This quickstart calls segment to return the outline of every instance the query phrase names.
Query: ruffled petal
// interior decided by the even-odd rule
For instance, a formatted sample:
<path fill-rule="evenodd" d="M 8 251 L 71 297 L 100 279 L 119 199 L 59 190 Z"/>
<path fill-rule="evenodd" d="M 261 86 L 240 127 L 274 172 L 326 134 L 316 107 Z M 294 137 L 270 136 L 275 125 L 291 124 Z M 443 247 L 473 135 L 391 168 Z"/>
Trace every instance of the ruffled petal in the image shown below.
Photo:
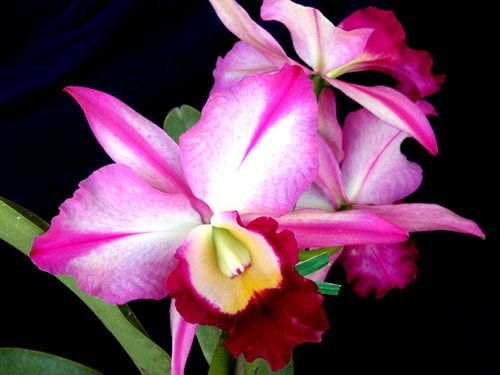
<path fill-rule="evenodd" d="M 215 81 L 210 94 L 223 90 L 232 86 L 247 76 L 276 71 L 281 67 L 276 65 L 257 50 L 245 42 L 239 41 L 233 47 L 223 58 L 218 58 L 216 66 L 213 74 Z"/>
<path fill-rule="evenodd" d="M 59 215 L 54 218 L 47 233 L 35 239 L 31 255 L 33 262 L 43 270 L 55 274 L 68 274 L 76 278 L 79 286 L 83 291 L 101 298 L 108 302 L 121 304 L 131 300 L 144 298 L 159 299 L 167 296 L 166 281 L 170 272 L 175 265 L 174 253 L 189 231 L 200 223 L 200 216 L 190 205 L 188 200 L 182 194 L 163 193 L 153 188 L 134 174 L 132 170 L 122 165 L 114 164 L 102 168 L 80 183 L 80 188 L 61 206 Z"/>
<path fill-rule="evenodd" d="M 413 50 L 406 43 L 406 36 L 403 28 L 393 12 L 369 7 L 355 12 L 344 20 L 338 27 L 348 31 L 363 28 L 374 29 L 362 54 L 347 66 L 344 71 L 349 72 L 367 70 L 375 70 L 392 75 L 399 81 L 398 89 L 413 99 L 423 98 L 439 91 L 445 76 L 432 74 L 432 59 L 428 52 Z"/>
<path fill-rule="evenodd" d="M 180 142 L 183 169 L 194 194 L 209 205 L 215 213 L 236 210 L 241 213 L 253 212 L 262 214 L 279 215 L 292 209 L 300 195 L 309 187 L 317 172 L 318 164 L 317 137 L 317 104 L 310 79 L 298 67 L 286 66 L 278 73 L 248 77 L 235 86 L 210 96 L 198 123 L 181 137 Z"/>
<path fill-rule="evenodd" d="M 342 165 L 342 176 L 346 193 L 351 203 L 370 204 L 389 204 L 402 199 L 417 190 L 422 180 L 422 170 L 418 164 L 408 161 L 405 156 L 401 153 L 400 148 L 402 142 L 408 135 L 387 124 L 364 109 L 348 114 L 344 127 L 344 148 L 346 156 Z"/>
<path fill-rule="evenodd" d="M 154 187 L 165 192 L 180 192 L 189 195 L 190 193 L 182 174 L 178 145 L 160 128 L 119 100 L 108 94 L 92 89 L 81 87 L 68 87 L 64 89 L 76 100 L 83 110 L 94 134 L 101 145 L 107 153 L 115 162 L 129 166 L 135 173 Z"/>
<path fill-rule="evenodd" d="M 431 126 L 427 118 L 418 105 L 414 103 L 404 95 L 395 90 L 385 86 L 378 86 L 370 87 L 353 84 L 327 77 L 323 77 L 333 86 L 340 90 L 345 94 L 385 122 L 410 135 L 423 145 L 427 150 L 433 154 L 437 154 L 438 150 L 435 135 Z"/>
<path fill-rule="evenodd" d="M 248 361 L 261 357 L 265 359 L 273 370 L 283 367 L 290 361 L 294 347 L 304 342 L 319 342 L 321 335 L 328 327 L 326 316 L 322 308 L 323 297 L 319 294 L 314 283 L 301 277 L 294 268 L 298 257 L 298 249 L 292 233 L 285 231 L 277 233 L 277 223 L 269 218 L 259 218 L 243 227 L 235 213 L 224 213 L 215 216 L 212 224 L 227 230 L 247 247 L 251 255 L 251 265 L 242 273 L 230 279 L 218 269 L 212 238 L 212 227 L 207 225 L 196 228 L 177 253 L 179 264 L 171 275 L 168 281 L 169 292 L 175 300 L 176 307 L 188 322 L 215 325 L 227 331 L 229 335 L 224 345 L 234 357 L 243 354 Z"/>
<path fill-rule="evenodd" d="M 175 303 L 171 301 L 170 312 L 170 322 L 172 338 L 172 342 L 171 375 L 184 375 L 184 370 L 187 359 L 191 349 L 194 338 L 196 334 L 196 329 L 197 325 L 189 323 L 180 315 L 175 307 Z"/>
<path fill-rule="evenodd" d="M 278 66 L 292 62 L 287 56 L 277 41 L 263 28 L 253 21 L 245 10 L 234 0 L 209 0 L 213 7 L 219 18 L 229 31 L 230 31 L 241 40 L 258 51 L 274 64 Z"/>
<path fill-rule="evenodd" d="M 380 243 L 398 243 L 406 240 L 408 236 L 406 232 L 393 224 L 370 213 L 358 210 L 353 210 L 333 212 L 329 212 L 321 210 L 305 209 L 303 210 L 298 210 L 280 217 L 276 219 L 280 225 L 280 229 L 287 229 L 293 232 L 295 236 L 300 249 L 319 247 L 338 246 L 353 244 Z"/>
<path fill-rule="evenodd" d="M 366 297 L 373 293 L 377 299 L 381 297 L 394 288 L 403 288 L 416 278 L 417 270 L 416 261 L 418 254 L 416 247 L 413 241 L 407 241 L 399 244 L 385 245 L 369 245 L 349 246 L 343 249 L 339 260 L 345 269 L 347 280 L 354 291 L 362 297 Z"/>
<path fill-rule="evenodd" d="M 348 63 L 357 57 L 363 50 L 368 40 L 372 30 L 368 29 L 359 29 L 348 32 L 336 27 L 315 8 L 300 5 L 288 0 L 264 0 L 261 10 L 261 17 L 265 20 L 274 20 L 283 23 L 290 31 L 296 52 L 314 71 L 324 73 Z"/>
<path fill-rule="evenodd" d="M 359 206 L 360 209 L 372 212 L 381 217 L 403 228 L 409 232 L 415 232 L 443 230 L 458 232 L 473 235 L 481 238 L 485 237 L 484 233 L 474 221 L 461 217 L 450 210 L 444 207 L 434 204 L 412 203 L 410 204 L 382 205 L 380 206 Z"/>

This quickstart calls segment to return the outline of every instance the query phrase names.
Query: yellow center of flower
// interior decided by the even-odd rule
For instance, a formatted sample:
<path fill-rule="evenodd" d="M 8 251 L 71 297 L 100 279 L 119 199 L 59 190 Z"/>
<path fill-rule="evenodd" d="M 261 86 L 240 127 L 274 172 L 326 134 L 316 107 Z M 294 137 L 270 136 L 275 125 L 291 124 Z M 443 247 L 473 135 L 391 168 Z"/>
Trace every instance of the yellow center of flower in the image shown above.
<path fill-rule="evenodd" d="M 212 237 L 216 253 L 216 259 L 219 270 L 228 277 L 233 278 L 243 273 L 251 264 L 251 260 L 250 253 L 247 247 L 232 235 L 228 230 L 216 227 L 212 227 Z"/>

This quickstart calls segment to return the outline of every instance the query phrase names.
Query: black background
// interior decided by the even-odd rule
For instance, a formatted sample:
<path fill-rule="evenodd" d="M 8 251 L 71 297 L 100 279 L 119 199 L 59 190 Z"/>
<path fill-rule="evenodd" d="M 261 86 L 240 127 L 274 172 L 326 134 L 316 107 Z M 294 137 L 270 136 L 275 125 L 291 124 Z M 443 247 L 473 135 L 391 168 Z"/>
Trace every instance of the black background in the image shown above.
<path fill-rule="evenodd" d="M 387 1 L 334 0 L 307 2 L 318 7 L 336 23 L 355 9 L 371 4 L 394 10 L 406 28 L 411 47 L 429 50 L 435 59 L 435 72 L 448 75 L 443 91 L 431 98 L 442 116 L 433 120 L 441 152 L 435 159 L 410 140 L 403 148 L 425 168 L 424 184 L 410 201 L 437 202 L 477 221 L 487 234 L 486 242 L 459 234 L 438 232 L 415 235 L 420 252 L 418 280 L 405 289 L 393 291 L 380 300 L 360 299 L 345 288 L 338 298 L 329 297 L 326 304 L 332 326 L 321 344 L 306 344 L 296 351 L 296 374 L 423 373 L 434 371 L 449 373 L 471 367 L 473 374 L 498 374 L 498 254 L 498 220 L 494 215 L 496 208 L 497 140 L 497 67 L 494 12 L 482 2 L 455 2 L 423 0 Z M 110 161 L 94 139 L 77 104 L 60 90 L 66 85 L 81 85 L 103 90 L 119 98 L 159 125 L 170 108 L 186 103 L 201 108 L 212 83 L 211 73 L 217 56 L 225 54 L 236 39 L 219 22 L 207 1 L 57 0 L 48 2 L 21 0 L 0 3 L 0 194 L 49 219 L 56 214 L 58 205 L 73 193 L 79 181 Z M 2 242 L 0 246 L 0 346 L 18 346 L 46 351 L 79 361 L 108 374 L 136 374 L 135 366 L 97 319 L 72 294 L 49 275 L 38 271 L 27 258 Z M 138 301 L 131 304 L 157 343 L 169 350 L 168 301 Z M 194 348 L 186 373 L 197 374 L 207 371 L 198 348 Z M 266 23 L 279 41 L 290 41 L 285 29 L 275 23 Z M 257 20 L 260 2 L 241 1 Z M 341 282 L 344 274 L 336 268 L 330 279 Z M 373 80 L 374 76 L 359 75 L 352 79 Z"/>

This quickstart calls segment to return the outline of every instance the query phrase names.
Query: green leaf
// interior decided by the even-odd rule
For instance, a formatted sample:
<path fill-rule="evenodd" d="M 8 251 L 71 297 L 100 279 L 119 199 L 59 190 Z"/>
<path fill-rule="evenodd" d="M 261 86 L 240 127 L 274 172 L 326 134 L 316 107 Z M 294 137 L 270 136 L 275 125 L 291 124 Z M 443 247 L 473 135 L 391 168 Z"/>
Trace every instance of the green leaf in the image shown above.
<path fill-rule="evenodd" d="M 210 364 L 209 370 L 207 375 L 232 375 L 234 370 L 235 362 L 234 358 L 230 354 L 224 347 L 223 343 L 226 337 L 224 332 L 220 337 L 217 345 L 213 354 L 212 360 Z"/>
<path fill-rule="evenodd" d="M 332 295 L 337 296 L 341 288 L 341 285 L 320 281 L 316 281 L 316 285 L 318 286 L 318 290 L 321 294 L 326 295 Z"/>
<path fill-rule="evenodd" d="M 243 356 L 240 356 L 237 361 L 235 375 L 294 375 L 294 369 L 293 360 L 289 362 L 287 366 L 280 370 L 276 371 L 272 371 L 269 366 L 267 362 L 263 359 L 259 358 L 250 363 L 245 360 Z"/>
<path fill-rule="evenodd" d="M 304 261 L 297 263 L 296 268 L 300 275 L 306 276 L 322 268 L 328 264 L 329 260 L 329 255 L 325 252 L 322 253 Z"/>
<path fill-rule="evenodd" d="M 336 247 L 332 247 L 318 248 L 319 249 L 300 251 L 299 254 L 299 259 L 300 261 L 304 261 L 314 257 L 323 253 L 327 253 L 329 257 L 330 256 L 337 252 L 341 250 L 343 248 L 340 246 L 334 246 Z"/>
<path fill-rule="evenodd" d="M 172 109 L 167 115 L 165 119 L 163 124 L 163 128 L 170 136 L 173 139 L 178 143 L 180 136 L 194 125 L 199 119 L 201 115 L 198 110 L 188 105 L 182 105 L 181 107 L 177 107 Z"/>
<path fill-rule="evenodd" d="M 79 290 L 74 279 L 68 276 L 56 276 L 59 280 L 81 299 L 96 315 L 122 346 L 139 369 L 142 374 L 155 375 L 170 373 L 170 358 L 167 353 L 148 338 L 139 322 L 132 312 L 126 305 L 120 306 L 109 304 L 99 299 L 90 296 Z M 48 228 L 48 224 L 32 213 L 0 196 L 0 238 L 25 254 L 29 255 L 34 237 L 42 233 Z"/>
<path fill-rule="evenodd" d="M 202 325 L 198 325 L 196 333 L 197 338 L 203 354 L 208 364 L 212 363 L 212 358 L 223 333 L 223 331 L 217 327 Z"/>
<path fill-rule="evenodd" d="M 76 362 L 57 356 L 37 351 L 19 348 L 0 348 L 0 373 L 7 375 L 26 375 L 30 374 L 43 375 L 100 375 L 101 373 Z"/>

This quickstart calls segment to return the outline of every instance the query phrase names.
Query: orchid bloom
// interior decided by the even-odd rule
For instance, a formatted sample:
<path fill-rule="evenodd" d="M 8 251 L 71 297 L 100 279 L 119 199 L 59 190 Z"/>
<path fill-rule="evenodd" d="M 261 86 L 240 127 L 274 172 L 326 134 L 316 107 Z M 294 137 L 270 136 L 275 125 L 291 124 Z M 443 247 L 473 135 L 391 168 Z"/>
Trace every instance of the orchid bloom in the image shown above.
<path fill-rule="evenodd" d="M 285 66 L 277 73 L 248 77 L 229 89 L 211 95 L 203 109 L 200 121 L 180 138 L 179 146 L 161 129 L 112 96 L 88 88 L 70 87 L 66 89 L 80 104 L 97 139 L 115 163 L 99 169 L 81 183 L 73 197 L 64 202 L 46 234 L 36 238 L 31 255 L 35 265 L 53 274 L 73 275 L 81 289 L 108 302 L 120 304 L 135 299 L 160 299 L 170 295 L 174 300 L 171 309 L 173 348 L 172 374 L 182 374 L 197 324 L 215 325 L 227 331 L 228 335 L 225 345 L 233 356 L 243 353 L 249 361 L 262 356 L 274 370 L 285 366 L 291 358 L 292 350 L 299 343 L 319 341 L 328 324 L 316 285 L 295 272 L 298 250 L 292 231 L 278 231 L 278 223 L 269 217 L 280 217 L 293 209 L 299 197 L 311 184 L 318 171 L 317 104 L 310 80 L 299 67 Z M 371 213 L 359 211 L 324 213 L 321 227 L 309 223 L 310 210 L 288 219 L 289 224 L 305 234 L 304 242 L 312 246 L 402 242 L 408 237 L 405 231 Z M 251 214 L 257 218 L 244 224 L 239 216 Z"/>
<path fill-rule="evenodd" d="M 279 21 L 289 29 L 297 55 L 311 68 L 301 65 L 305 72 L 321 78 L 386 122 L 412 136 L 433 154 L 437 154 L 437 145 L 434 133 L 426 117 L 412 100 L 419 99 L 438 91 L 443 80 L 443 76 L 432 76 L 432 60 L 427 52 L 413 50 L 406 45 L 404 30 L 392 12 L 380 10 L 372 7 L 357 11 L 336 27 L 316 9 L 300 5 L 288 0 L 264 0 L 261 10 L 261 17 L 265 20 Z M 252 20 L 243 8 L 233 0 L 210 0 L 218 16 L 228 29 L 240 39 L 223 59 L 219 58 L 214 74 L 215 80 L 214 91 L 228 87 L 247 75 L 275 71 L 285 64 L 300 64 L 288 57 L 277 41 L 264 29 Z M 398 91 L 386 86 L 369 87 L 346 82 L 337 78 L 342 74 L 363 70 L 375 70 L 392 75 L 399 81 Z"/>
<path fill-rule="evenodd" d="M 364 109 L 349 114 L 342 129 L 337 122 L 334 105 L 336 101 L 330 89 L 324 89 L 319 96 L 320 122 L 319 133 L 323 135 L 320 148 L 320 170 L 316 182 L 301 198 L 298 203 L 298 208 L 320 208 L 324 210 L 352 209 L 372 212 L 410 232 L 445 230 L 460 232 L 484 237 L 483 232 L 474 222 L 461 217 L 447 209 L 435 204 L 409 203 L 399 203 L 418 188 L 422 180 L 422 170 L 418 164 L 408 161 L 400 150 L 401 143 L 408 135 L 390 126 Z M 417 250 L 412 240 L 397 244 L 366 244 L 345 246 L 343 250 L 335 255 L 344 267 L 348 281 L 355 292 L 364 297 L 372 293 L 379 298 L 395 287 L 403 288 L 416 277 L 417 269 L 415 262 Z M 327 270 L 326 268 L 316 275 L 317 279 L 325 278 Z M 337 160 L 343 161 L 340 166 Z"/>

